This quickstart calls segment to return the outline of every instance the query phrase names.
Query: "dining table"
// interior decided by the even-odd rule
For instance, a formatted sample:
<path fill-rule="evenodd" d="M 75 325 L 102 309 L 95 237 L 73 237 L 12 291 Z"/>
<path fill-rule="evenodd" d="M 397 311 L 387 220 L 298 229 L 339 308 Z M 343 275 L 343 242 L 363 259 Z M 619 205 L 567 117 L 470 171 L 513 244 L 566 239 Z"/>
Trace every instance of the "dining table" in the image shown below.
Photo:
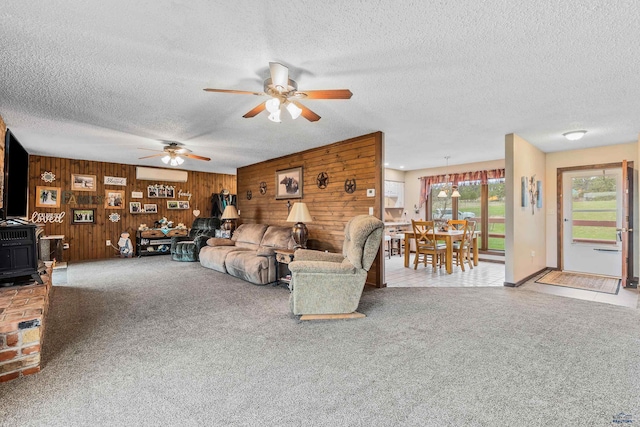
<path fill-rule="evenodd" d="M 448 230 L 444 231 L 436 231 L 435 234 L 437 240 L 446 242 L 446 258 L 445 262 L 446 266 L 446 270 L 448 274 L 452 274 L 453 270 L 452 262 L 453 256 L 453 242 L 462 240 L 464 235 L 464 230 Z M 410 249 L 410 241 L 416 237 L 413 231 L 404 231 L 404 238 L 405 251 L 404 258 L 404 266 L 409 268 Z M 478 266 L 478 236 L 480 235 L 480 231 L 475 231 L 473 238 L 473 253 L 472 257 L 474 266 Z"/>

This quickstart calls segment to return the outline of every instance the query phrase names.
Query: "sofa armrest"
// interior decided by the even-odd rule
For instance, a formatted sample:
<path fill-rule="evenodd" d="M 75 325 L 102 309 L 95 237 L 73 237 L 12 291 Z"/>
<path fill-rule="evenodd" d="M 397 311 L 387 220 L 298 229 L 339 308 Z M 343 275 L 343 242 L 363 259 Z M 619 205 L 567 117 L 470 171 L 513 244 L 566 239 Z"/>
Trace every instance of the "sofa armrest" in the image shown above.
<path fill-rule="evenodd" d="M 275 249 L 270 247 L 259 247 L 256 252 L 257 256 L 268 257 L 275 257 Z"/>
<path fill-rule="evenodd" d="M 206 245 L 209 246 L 235 246 L 235 242 L 229 239 L 223 238 L 219 238 L 211 237 L 206 240 Z"/>
<path fill-rule="evenodd" d="M 315 261 L 301 261 L 295 260 L 288 265 L 289 269 L 292 273 L 302 273 L 325 274 L 354 274 L 356 270 L 352 264 L 348 262 L 337 262 Z"/>
<path fill-rule="evenodd" d="M 297 261 L 320 261 L 337 263 L 341 263 L 345 259 L 342 254 L 331 253 L 311 250 L 303 249 L 299 249 L 295 251 L 294 260 Z"/>

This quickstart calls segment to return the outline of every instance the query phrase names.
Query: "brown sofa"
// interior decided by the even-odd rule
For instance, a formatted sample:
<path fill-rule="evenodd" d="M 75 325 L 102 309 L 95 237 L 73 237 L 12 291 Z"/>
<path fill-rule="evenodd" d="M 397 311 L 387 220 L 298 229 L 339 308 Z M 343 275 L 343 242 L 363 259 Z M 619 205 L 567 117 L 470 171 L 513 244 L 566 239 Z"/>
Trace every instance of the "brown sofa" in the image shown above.
<path fill-rule="evenodd" d="M 295 243 L 292 237 L 292 227 L 270 226 L 263 224 L 241 224 L 230 239 L 208 238 L 206 245 L 200 250 L 199 259 L 202 266 L 243 279 L 254 284 L 263 285 L 276 281 L 276 265 L 274 249 L 293 249 Z"/>

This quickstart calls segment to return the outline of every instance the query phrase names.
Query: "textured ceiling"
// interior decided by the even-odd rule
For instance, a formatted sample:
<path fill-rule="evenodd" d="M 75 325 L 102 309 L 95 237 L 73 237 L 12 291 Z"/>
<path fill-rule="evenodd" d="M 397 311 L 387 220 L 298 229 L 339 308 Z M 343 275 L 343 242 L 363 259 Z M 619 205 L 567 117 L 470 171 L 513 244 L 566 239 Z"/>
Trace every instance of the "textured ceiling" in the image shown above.
<path fill-rule="evenodd" d="M 458 2 L 428 1 L 233 1 L 72 1 L 50 0 L 46 2 L 5 2 L 0 10 L 2 46 L 0 61 L 0 114 L 31 154 L 160 166 L 159 159 L 136 160 L 149 152 L 138 148 L 162 149 L 163 140 L 179 141 L 196 154 L 212 157 L 212 162 L 186 161 L 182 168 L 233 174 L 238 167 L 379 130 L 385 132 L 386 160 L 391 168 L 417 169 L 443 165 L 448 154 L 451 165 L 504 158 L 504 135 L 514 131 L 546 152 L 637 141 L 640 128 L 640 54 L 640 10 L 637 1 L 557 1 L 515 2 L 494 0 Z M 319 122 L 283 120 L 279 125 L 268 120 L 265 112 L 250 120 L 241 117 L 264 99 L 254 96 L 203 92 L 206 87 L 261 91 L 270 60 L 286 64 L 301 89 L 350 89 L 354 95 L 350 100 L 308 100 L 303 103 L 323 117 Z M 567 142 L 560 134 L 579 127 L 590 131 L 580 142 Z"/>

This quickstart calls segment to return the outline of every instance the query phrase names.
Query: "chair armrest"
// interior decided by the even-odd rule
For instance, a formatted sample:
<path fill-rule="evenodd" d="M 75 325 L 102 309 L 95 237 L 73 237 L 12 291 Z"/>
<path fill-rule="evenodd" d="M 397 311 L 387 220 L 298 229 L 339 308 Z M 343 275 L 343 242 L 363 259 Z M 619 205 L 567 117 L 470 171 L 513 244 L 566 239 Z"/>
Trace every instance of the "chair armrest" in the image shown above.
<path fill-rule="evenodd" d="M 295 261 L 320 261 L 329 262 L 340 263 L 346 258 L 341 254 L 331 253 L 311 250 L 303 249 L 299 249 L 295 251 L 294 258 Z"/>
<path fill-rule="evenodd" d="M 320 261 L 301 261 L 295 260 L 288 265 L 289 269 L 292 273 L 303 273 L 326 274 L 354 274 L 356 270 L 354 266 L 350 263 L 343 263 Z"/>
<path fill-rule="evenodd" d="M 191 239 L 190 237 L 186 236 L 175 236 L 171 238 L 171 242 L 170 253 L 174 254 L 177 246 L 178 242 L 185 241 L 190 241 Z"/>

